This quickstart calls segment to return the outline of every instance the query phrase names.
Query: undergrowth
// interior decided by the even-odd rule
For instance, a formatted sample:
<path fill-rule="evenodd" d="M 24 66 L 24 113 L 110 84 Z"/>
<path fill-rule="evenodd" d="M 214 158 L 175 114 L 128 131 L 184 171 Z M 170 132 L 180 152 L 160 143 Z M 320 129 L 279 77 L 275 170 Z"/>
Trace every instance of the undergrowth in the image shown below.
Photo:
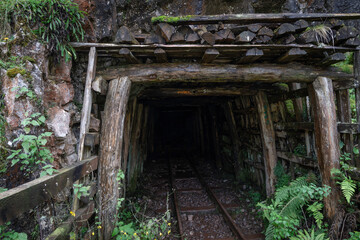
<path fill-rule="evenodd" d="M 20 30 L 28 29 L 40 39 L 48 44 L 48 48 L 52 56 L 61 56 L 68 60 L 72 57 L 76 57 L 75 49 L 68 43 L 73 39 L 79 40 L 83 39 L 84 31 L 81 24 L 85 13 L 79 10 L 78 5 L 69 0 L 2 0 L 0 3 L 0 39 L 10 40 L 13 33 Z"/>

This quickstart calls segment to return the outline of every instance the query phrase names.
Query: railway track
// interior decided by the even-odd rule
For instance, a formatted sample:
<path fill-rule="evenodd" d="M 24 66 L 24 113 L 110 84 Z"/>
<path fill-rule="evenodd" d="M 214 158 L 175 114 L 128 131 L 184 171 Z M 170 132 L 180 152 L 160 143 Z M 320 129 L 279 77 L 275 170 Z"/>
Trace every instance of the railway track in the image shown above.
<path fill-rule="evenodd" d="M 237 239 L 242 240 L 260 240 L 265 238 L 261 233 L 253 234 L 245 234 L 243 230 L 236 223 L 229 211 L 239 209 L 239 205 L 235 203 L 224 203 L 221 198 L 221 191 L 225 186 L 216 186 L 208 184 L 206 177 L 202 175 L 200 171 L 191 163 L 191 159 L 187 158 L 177 158 L 168 157 L 168 165 L 170 180 L 170 185 L 173 191 L 173 199 L 179 232 L 182 240 L 202 239 L 233 240 Z"/>

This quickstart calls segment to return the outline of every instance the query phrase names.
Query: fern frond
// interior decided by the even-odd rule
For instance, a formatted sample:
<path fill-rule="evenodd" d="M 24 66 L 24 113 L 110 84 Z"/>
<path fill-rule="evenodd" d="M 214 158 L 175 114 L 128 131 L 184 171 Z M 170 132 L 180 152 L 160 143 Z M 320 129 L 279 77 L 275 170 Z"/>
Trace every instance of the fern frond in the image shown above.
<path fill-rule="evenodd" d="M 349 178 L 345 178 L 341 183 L 341 189 L 348 203 L 350 203 L 351 198 L 354 194 L 356 189 L 356 185 L 353 180 Z"/>
<path fill-rule="evenodd" d="M 274 233 L 275 227 L 271 224 L 269 224 L 266 230 L 265 235 L 265 240 L 273 240 L 274 238 Z"/>
<path fill-rule="evenodd" d="M 306 204 L 307 201 L 300 195 L 298 195 L 291 198 L 284 206 L 280 212 L 279 214 L 282 216 L 287 216 L 293 218 L 298 218 L 302 216 L 299 213 L 300 210 L 303 205 Z"/>
<path fill-rule="evenodd" d="M 307 208 L 307 209 L 311 214 L 314 218 L 317 225 L 319 229 L 321 229 L 324 217 L 324 216 L 321 211 L 323 208 L 323 204 L 319 202 L 314 202 L 314 203 Z"/>

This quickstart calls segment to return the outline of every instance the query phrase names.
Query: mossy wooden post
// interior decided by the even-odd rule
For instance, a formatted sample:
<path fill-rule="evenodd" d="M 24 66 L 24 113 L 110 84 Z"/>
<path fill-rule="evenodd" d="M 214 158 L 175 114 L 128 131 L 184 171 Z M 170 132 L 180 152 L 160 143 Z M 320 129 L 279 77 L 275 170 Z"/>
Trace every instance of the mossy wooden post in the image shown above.
<path fill-rule="evenodd" d="M 275 190 L 275 180 L 274 169 L 276 166 L 277 160 L 277 156 L 275 142 L 275 133 L 272 119 L 270 106 L 266 94 L 261 90 L 256 96 L 256 101 L 259 119 L 263 149 L 263 154 L 265 170 L 266 192 L 268 197 L 273 194 Z"/>
<path fill-rule="evenodd" d="M 324 204 L 327 217 L 332 220 L 336 212 L 339 199 L 339 193 L 335 181 L 331 175 L 331 169 L 335 168 L 339 168 L 339 159 L 340 155 L 339 148 L 339 142 L 336 119 L 335 105 L 332 80 L 325 77 L 318 77 L 313 83 L 308 86 L 310 99 L 313 111 L 314 121 L 315 143 L 318 163 L 323 185 L 327 185 L 331 187 L 331 194 L 324 200 Z"/>
<path fill-rule="evenodd" d="M 360 51 L 356 51 L 354 54 L 354 69 L 355 81 L 358 83 L 360 80 Z M 360 89 L 358 86 L 356 89 L 355 87 L 356 101 L 356 110 L 357 122 L 359 125 L 360 121 Z M 356 167 L 360 168 L 360 158 L 359 156 L 355 158 L 356 166 Z M 359 147 L 360 145 L 360 134 L 358 134 L 358 138 L 357 143 Z"/>
<path fill-rule="evenodd" d="M 117 202 L 119 195 L 117 180 L 117 174 L 121 166 L 122 155 L 123 149 L 124 123 L 127 107 L 128 100 L 130 92 L 131 82 L 126 76 L 110 81 L 109 89 L 106 100 L 104 112 L 105 113 L 101 137 L 100 153 L 99 172 L 99 188 L 100 193 L 99 202 L 99 215 L 102 226 L 100 235 L 100 239 L 110 239 L 115 222 L 116 222 L 115 217 L 117 213 Z"/>

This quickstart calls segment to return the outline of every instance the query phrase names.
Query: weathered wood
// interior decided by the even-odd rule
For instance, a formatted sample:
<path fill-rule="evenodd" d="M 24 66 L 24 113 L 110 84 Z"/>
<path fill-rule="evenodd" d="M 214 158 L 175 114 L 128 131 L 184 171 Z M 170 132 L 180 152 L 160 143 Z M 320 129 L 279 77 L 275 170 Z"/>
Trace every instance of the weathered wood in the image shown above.
<path fill-rule="evenodd" d="M 207 49 L 204 54 L 202 58 L 201 63 L 210 63 L 214 61 L 219 55 L 221 53 L 215 49 Z"/>
<path fill-rule="evenodd" d="M 109 89 L 105 106 L 105 115 L 101 135 L 100 157 L 99 164 L 99 189 L 100 193 L 99 204 L 99 216 L 101 223 L 102 221 L 101 235 L 103 239 L 110 239 L 115 222 L 117 200 L 119 196 L 118 183 L 116 179 L 118 171 L 121 167 L 121 158 L 123 150 L 122 148 L 124 131 L 124 121 L 126 113 L 128 99 L 130 93 L 131 81 L 126 77 L 121 77 L 110 82 Z"/>
<path fill-rule="evenodd" d="M 100 124 L 101 124 L 100 120 L 96 118 L 95 118 L 92 114 L 90 118 L 89 131 L 92 132 L 99 132 L 100 130 Z"/>
<path fill-rule="evenodd" d="M 257 90 L 253 90 L 244 88 L 245 89 L 239 88 L 222 88 L 220 87 L 208 88 L 202 87 L 204 88 L 190 88 L 192 89 L 186 88 L 156 88 L 146 89 L 138 95 L 142 98 L 146 98 L 173 97 L 188 97 L 209 96 L 234 96 L 251 95 L 255 95 L 257 92 Z"/>
<path fill-rule="evenodd" d="M 245 56 L 239 59 L 238 63 L 243 63 L 241 64 L 248 63 L 252 63 L 254 62 L 263 56 L 264 54 L 262 50 L 255 48 L 248 50 L 245 55 Z"/>
<path fill-rule="evenodd" d="M 120 27 L 116 34 L 115 38 L 114 43 L 133 44 L 138 45 L 136 44 L 140 44 L 139 43 L 135 38 L 133 34 L 131 32 L 126 26 L 121 26 L 123 27 Z"/>
<path fill-rule="evenodd" d="M 71 187 L 74 182 L 96 170 L 98 165 L 98 156 L 94 156 L 77 163 L 72 166 L 61 169 L 59 173 L 49 176 L 42 177 L 16 187 L 0 194 L 0 226 L 16 218 L 26 211 L 34 208 L 44 202 L 53 198 L 57 193 L 61 191 L 66 187 Z"/>
<path fill-rule="evenodd" d="M 310 101 L 313 108 L 314 123 L 316 152 L 321 176 L 323 184 L 331 187 L 331 192 L 329 196 L 324 199 L 324 203 L 326 214 L 329 219 L 333 219 L 337 210 L 336 210 L 339 203 L 339 192 L 335 181 L 331 175 L 331 170 L 335 168 L 339 169 L 339 159 L 340 155 L 339 148 L 338 133 L 336 129 L 336 118 L 335 103 L 331 78 L 319 77 L 309 86 Z"/>
<path fill-rule="evenodd" d="M 269 102 L 271 103 L 275 103 L 280 101 L 284 101 L 290 99 L 294 99 L 300 97 L 304 97 L 308 96 L 308 92 L 307 88 L 303 88 L 299 89 L 282 94 L 269 96 Z"/>
<path fill-rule="evenodd" d="M 126 66 L 121 66 L 114 68 L 109 68 L 105 71 L 99 72 L 97 74 L 107 80 L 111 80 L 121 76 L 129 76 L 130 80 L 134 82 L 186 82 L 190 81 L 205 82 L 313 82 L 319 76 L 324 75 L 338 81 L 352 80 L 352 76 L 342 72 L 329 71 L 310 66 L 306 66 L 299 64 L 278 65 L 274 64 L 239 65 L 220 65 L 212 64 L 206 65 L 196 64 L 171 63 L 167 64 L 159 64 L 143 65 L 141 69 L 137 66 L 130 65 Z"/>
<path fill-rule="evenodd" d="M 99 145 L 100 141 L 100 134 L 98 133 L 88 133 L 85 135 L 85 139 L 84 144 L 86 147 L 90 147 L 92 148 L 98 145 Z"/>
<path fill-rule="evenodd" d="M 351 110 L 350 101 L 349 90 L 341 90 L 336 93 L 338 115 L 340 122 L 345 123 L 351 123 Z M 353 135 L 351 134 L 341 134 L 341 138 L 343 139 L 345 146 L 345 151 L 349 153 L 350 153 L 352 160 L 353 158 Z"/>
<path fill-rule="evenodd" d="M 302 122 L 303 120 L 303 99 L 301 98 L 295 98 L 293 101 L 295 115 L 298 122 Z M 301 89 L 301 84 L 299 83 L 291 83 L 290 85 L 290 89 L 294 91 L 294 90 L 298 90 Z"/>
<path fill-rule="evenodd" d="M 334 54 L 326 56 L 319 64 L 319 65 L 328 66 L 329 66 L 338 62 L 344 61 L 346 58 L 345 54 L 341 53 L 334 53 Z"/>
<path fill-rule="evenodd" d="M 256 34 L 250 31 L 245 31 L 241 33 L 235 38 L 235 43 L 250 43 L 256 36 Z"/>
<path fill-rule="evenodd" d="M 154 54 L 156 58 L 156 61 L 159 63 L 164 63 L 168 62 L 166 51 L 160 48 L 158 48 L 154 50 Z"/>
<path fill-rule="evenodd" d="M 86 80 L 84 93 L 84 97 L 82 111 L 80 129 L 80 133 L 78 149 L 78 161 L 81 161 L 83 157 L 83 151 L 84 147 L 85 135 L 88 132 L 90 123 L 90 118 L 92 102 L 92 83 L 95 77 L 96 72 L 97 54 L 96 49 L 97 48 L 93 47 L 90 50 L 89 55 L 88 66 Z"/>
<path fill-rule="evenodd" d="M 260 91 L 256 96 L 256 102 L 260 124 L 262 142 L 263 152 L 265 171 L 266 181 L 265 179 L 266 185 L 266 190 L 267 196 L 271 196 L 275 190 L 275 180 L 274 169 L 276 166 L 277 160 L 277 156 L 275 142 L 275 133 L 269 104 L 266 96 L 264 92 Z"/>
<path fill-rule="evenodd" d="M 157 30 L 159 31 L 161 35 L 165 40 L 166 42 L 170 42 L 171 38 L 171 37 L 175 32 L 175 28 L 173 26 L 166 23 L 159 23 L 157 26 Z"/>
<path fill-rule="evenodd" d="M 121 50 L 120 48 L 119 55 L 125 58 L 127 62 L 133 64 L 138 64 L 142 62 L 136 58 L 128 48 L 122 48 Z"/>
<path fill-rule="evenodd" d="M 300 164 L 300 165 L 312 168 L 317 168 L 318 166 L 316 159 L 312 159 L 312 158 L 298 156 L 292 153 L 288 152 L 284 152 L 278 151 L 277 154 L 278 157 L 294 163 Z"/>
<path fill-rule="evenodd" d="M 290 49 L 287 53 L 280 57 L 277 61 L 280 63 L 287 63 L 295 60 L 306 55 L 307 53 L 306 51 L 302 50 L 299 48 L 292 48 L 294 49 Z"/>
<path fill-rule="evenodd" d="M 205 42 L 211 45 L 211 46 L 215 44 L 215 35 L 209 32 L 206 32 L 202 34 L 201 37 Z"/>
<path fill-rule="evenodd" d="M 92 89 L 96 92 L 100 93 L 102 95 L 106 95 L 107 91 L 108 85 L 107 81 L 105 80 L 100 76 L 98 77 L 96 77 L 94 81 L 92 83 Z"/>
<path fill-rule="evenodd" d="M 354 54 L 353 61 L 355 82 L 358 83 L 360 82 L 360 51 L 356 51 Z M 360 123 L 360 88 L 358 85 L 355 89 L 355 95 L 356 113 L 356 117 L 357 123 Z M 355 159 L 356 165 L 356 167 L 360 168 L 360 156 Z M 358 146 L 358 150 L 360 146 L 360 135 L 358 135 L 358 141 L 356 142 Z"/>
<path fill-rule="evenodd" d="M 202 15 L 181 17 L 177 17 L 177 21 L 169 21 L 172 17 L 159 19 L 155 18 L 151 19 L 156 23 L 161 22 L 168 22 L 174 25 L 181 25 L 188 24 L 186 25 L 209 24 L 216 24 L 220 22 L 227 24 L 231 23 L 238 24 L 265 23 L 284 23 L 295 22 L 301 19 L 308 21 L 317 21 L 321 22 L 325 19 L 329 18 L 346 20 L 353 19 L 360 19 L 360 14 L 356 13 L 312 13 L 308 14 L 300 13 L 283 13 L 279 14 L 235 14 L 213 15 Z"/>

